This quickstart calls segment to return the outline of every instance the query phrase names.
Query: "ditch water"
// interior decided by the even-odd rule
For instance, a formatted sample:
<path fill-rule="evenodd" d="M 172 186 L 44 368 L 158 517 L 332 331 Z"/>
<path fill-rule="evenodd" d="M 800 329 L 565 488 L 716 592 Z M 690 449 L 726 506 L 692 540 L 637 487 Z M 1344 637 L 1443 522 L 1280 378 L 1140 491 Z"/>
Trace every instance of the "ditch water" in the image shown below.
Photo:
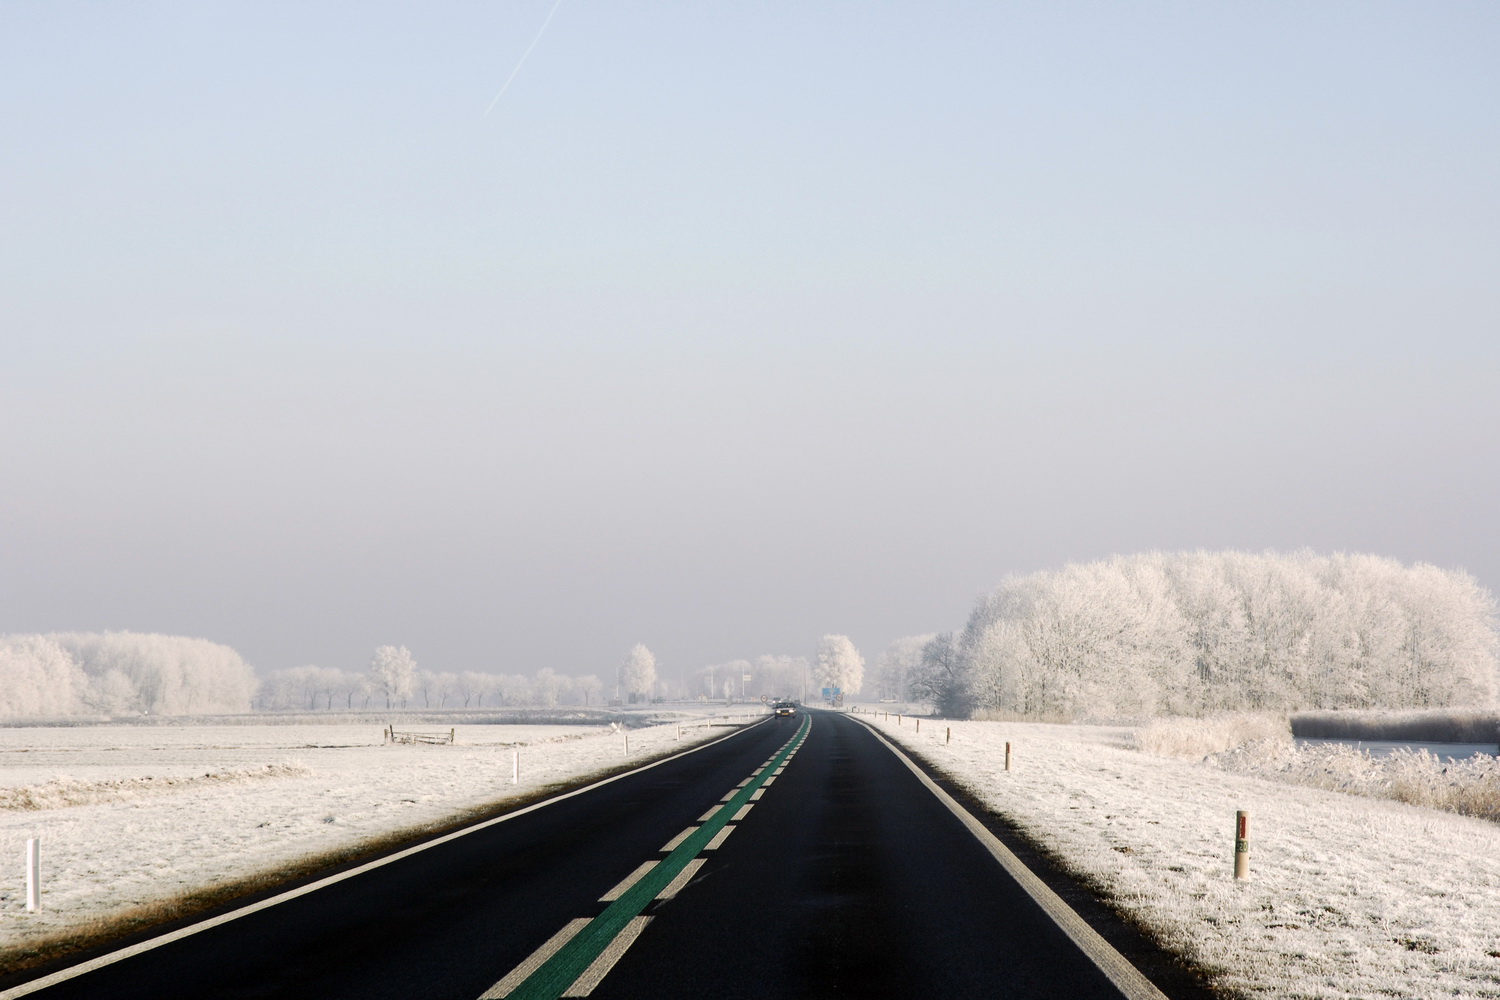
<path fill-rule="evenodd" d="M 1443 760 L 1458 760 L 1476 756 L 1496 756 L 1500 749 L 1495 742 L 1485 743 L 1454 743 L 1423 741 L 1388 741 L 1321 738 L 1299 738 L 1294 741 L 1299 746 L 1348 745 L 1367 751 L 1374 757 L 1386 757 L 1398 749 L 1425 750 Z"/>

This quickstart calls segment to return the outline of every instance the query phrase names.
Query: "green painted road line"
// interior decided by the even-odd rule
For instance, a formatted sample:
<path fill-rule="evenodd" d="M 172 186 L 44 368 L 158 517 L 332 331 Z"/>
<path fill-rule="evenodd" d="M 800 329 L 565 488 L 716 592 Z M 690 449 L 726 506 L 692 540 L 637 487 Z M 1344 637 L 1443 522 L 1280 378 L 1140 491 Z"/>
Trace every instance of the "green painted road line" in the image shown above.
<path fill-rule="evenodd" d="M 724 827 L 731 816 L 750 801 L 750 797 L 762 784 L 764 777 L 753 779 L 658 864 L 644 875 L 512 991 L 509 996 L 515 1000 L 559 1000 L 579 976 L 583 974 L 627 926 L 669 885 Z M 805 714 L 798 732 L 772 759 L 782 764 L 803 740 L 810 728 L 811 718 Z"/>

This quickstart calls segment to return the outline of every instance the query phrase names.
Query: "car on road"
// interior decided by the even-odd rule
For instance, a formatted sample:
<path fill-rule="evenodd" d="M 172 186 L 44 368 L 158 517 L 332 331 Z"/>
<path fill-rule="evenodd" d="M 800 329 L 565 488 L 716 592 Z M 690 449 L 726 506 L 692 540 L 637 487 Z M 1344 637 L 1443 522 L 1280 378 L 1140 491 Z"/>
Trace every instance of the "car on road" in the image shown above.
<path fill-rule="evenodd" d="M 791 716 L 795 714 L 795 703 L 788 701 L 781 701 L 774 704 L 773 711 L 776 716 Z"/>

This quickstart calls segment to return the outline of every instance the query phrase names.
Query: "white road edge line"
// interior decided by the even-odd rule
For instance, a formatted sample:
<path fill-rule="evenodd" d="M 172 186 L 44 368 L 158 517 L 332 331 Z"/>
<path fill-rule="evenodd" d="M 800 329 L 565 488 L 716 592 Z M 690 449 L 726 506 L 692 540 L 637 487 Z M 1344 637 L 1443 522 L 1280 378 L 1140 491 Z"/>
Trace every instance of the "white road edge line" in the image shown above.
<path fill-rule="evenodd" d="M 750 730 L 767 720 L 763 719 L 713 740 L 503 814 L 474 824 L 303 886 L 109 953 L 0 992 L 0 1000 L 11 1000 L 37 991 L 282 903 L 478 831 L 518 817 L 718 744 Z"/>
<path fill-rule="evenodd" d="M 1129 1000 L 1169 1000 L 1166 996 L 1020 861 L 1018 857 L 968 811 L 940 787 L 900 749 L 869 724 L 855 718 L 909 768 L 926 788 L 956 816 L 1007 872 Z"/>
<path fill-rule="evenodd" d="M 645 916 L 636 916 L 627 923 L 604 950 L 584 971 L 561 996 L 568 998 L 588 996 L 599 984 L 653 918 Z"/>
<path fill-rule="evenodd" d="M 643 863 L 634 871 L 598 900 L 602 902 L 612 902 L 618 899 L 641 878 L 658 864 L 658 860 L 652 860 Z"/>
<path fill-rule="evenodd" d="M 580 931 L 591 922 L 591 918 L 577 918 L 571 921 L 508 974 L 482 994 L 479 1000 L 498 1000 L 507 996 L 555 954 Z"/>

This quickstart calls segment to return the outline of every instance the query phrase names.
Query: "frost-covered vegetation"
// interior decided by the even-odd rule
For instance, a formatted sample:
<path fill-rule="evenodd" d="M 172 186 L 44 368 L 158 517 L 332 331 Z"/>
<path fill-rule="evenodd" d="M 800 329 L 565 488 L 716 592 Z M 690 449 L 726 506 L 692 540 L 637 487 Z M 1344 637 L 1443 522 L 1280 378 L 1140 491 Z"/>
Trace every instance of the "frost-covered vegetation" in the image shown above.
<path fill-rule="evenodd" d="M 126 632 L 0 636 L 0 718 L 60 717 L 87 714 L 106 715 L 177 714 L 246 711 L 257 686 L 253 671 L 234 649 L 202 639 Z"/>
<path fill-rule="evenodd" d="M 961 633 L 939 635 L 928 642 L 907 689 L 952 718 L 1010 712 L 1031 717 L 1199 715 L 1228 711 L 1287 711 L 1316 708 L 1415 708 L 1493 704 L 1496 692 L 1497 641 L 1494 597 L 1466 573 L 1367 555 L 1322 556 L 1306 551 L 1290 554 L 1231 552 L 1133 555 L 1009 579 L 978 603 Z"/>
<path fill-rule="evenodd" d="M 1294 745 L 1289 741 L 1258 740 L 1208 756 L 1206 763 L 1230 772 L 1362 796 L 1387 799 L 1493 821 L 1500 821 L 1500 758 L 1481 754 L 1457 760 L 1443 759 L 1424 749 L 1400 748 L 1385 756 L 1376 756 L 1365 750 L 1342 744 L 1318 745 Z"/>
<path fill-rule="evenodd" d="M 1166 717 L 1154 720 L 1137 729 L 1134 736 L 1135 745 L 1143 751 L 1159 755 L 1196 760 L 1255 741 L 1290 744 L 1293 738 L 1286 717 L 1268 713 L 1222 713 L 1207 717 Z"/>

